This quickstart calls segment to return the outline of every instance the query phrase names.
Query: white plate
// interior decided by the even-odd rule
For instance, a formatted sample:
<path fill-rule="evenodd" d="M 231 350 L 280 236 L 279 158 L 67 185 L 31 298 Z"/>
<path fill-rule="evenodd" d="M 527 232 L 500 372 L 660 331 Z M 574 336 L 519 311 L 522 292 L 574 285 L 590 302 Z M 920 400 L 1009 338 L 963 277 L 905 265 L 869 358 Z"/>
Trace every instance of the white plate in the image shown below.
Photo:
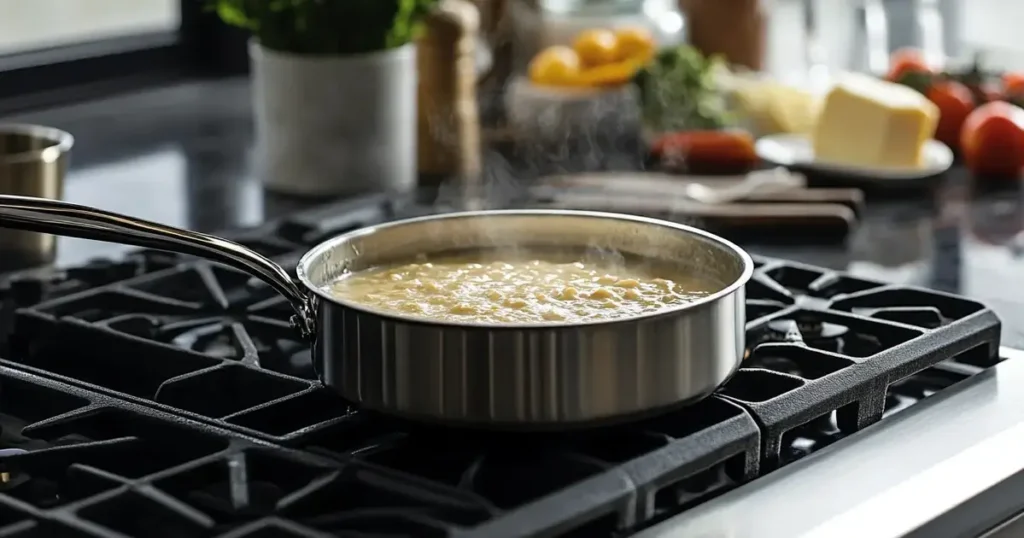
<path fill-rule="evenodd" d="M 925 165 L 917 169 L 859 167 L 821 162 L 815 162 L 811 141 L 804 135 L 778 134 L 762 137 L 757 141 L 755 147 L 757 155 L 764 160 L 781 166 L 795 166 L 811 172 L 815 171 L 884 180 L 908 180 L 925 178 L 941 174 L 950 168 L 954 160 L 952 151 L 944 144 L 935 140 L 928 140 L 924 145 Z"/>

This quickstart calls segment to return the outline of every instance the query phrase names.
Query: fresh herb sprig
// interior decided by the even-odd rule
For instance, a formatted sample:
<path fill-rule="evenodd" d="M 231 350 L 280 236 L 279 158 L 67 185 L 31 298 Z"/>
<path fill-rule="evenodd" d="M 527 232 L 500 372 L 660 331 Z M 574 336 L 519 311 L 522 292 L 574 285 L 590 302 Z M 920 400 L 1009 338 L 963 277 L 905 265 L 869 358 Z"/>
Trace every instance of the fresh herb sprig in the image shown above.
<path fill-rule="evenodd" d="M 249 30 L 262 46 L 272 50 L 305 55 L 343 55 L 364 53 L 400 47 L 414 40 L 419 33 L 423 18 L 440 0 L 208 0 L 209 4 L 226 24 Z"/>
<path fill-rule="evenodd" d="M 661 50 L 649 65 L 638 72 L 633 82 L 638 87 L 642 117 L 648 127 L 660 132 L 691 130 L 714 130 L 726 127 L 731 123 L 724 94 L 716 87 L 714 79 L 716 72 L 725 65 L 718 57 L 705 57 L 702 53 L 690 46 L 681 46 Z"/>

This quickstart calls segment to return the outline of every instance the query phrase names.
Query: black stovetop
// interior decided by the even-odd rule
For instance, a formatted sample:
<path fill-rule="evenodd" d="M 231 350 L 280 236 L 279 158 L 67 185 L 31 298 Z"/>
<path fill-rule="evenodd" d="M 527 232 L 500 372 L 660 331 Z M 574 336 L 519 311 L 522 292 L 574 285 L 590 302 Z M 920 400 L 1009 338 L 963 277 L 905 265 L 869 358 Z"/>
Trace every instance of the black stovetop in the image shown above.
<path fill-rule="evenodd" d="M 924 289 L 886 285 L 800 264 L 762 258 L 747 290 L 748 356 L 744 367 L 712 397 L 688 408 L 629 425 L 572 433 L 546 434 L 488 434 L 419 427 L 356 410 L 316 382 L 308 351 L 288 326 L 288 306 L 267 287 L 227 268 L 169 254 L 142 250 L 118 261 L 100 261 L 65 271 L 28 273 L 10 280 L 4 291 L 3 326 L 11 329 L 0 358 L 0 537 L 269 537 L 619 536 L 671 516 L 852 434 L 998 362 L 999 320 L 978 302 Z M 333 234 L 429 210 L 374 197 L 298 214 L 230 237 L 288 264 L 306 248 Z"/>

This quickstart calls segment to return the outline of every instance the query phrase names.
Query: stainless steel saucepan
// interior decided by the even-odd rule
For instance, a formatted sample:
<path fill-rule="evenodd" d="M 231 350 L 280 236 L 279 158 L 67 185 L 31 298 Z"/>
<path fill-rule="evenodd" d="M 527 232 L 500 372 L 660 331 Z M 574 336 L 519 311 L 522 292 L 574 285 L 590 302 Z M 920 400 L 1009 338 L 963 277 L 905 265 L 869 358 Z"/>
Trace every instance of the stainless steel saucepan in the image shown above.
<path fill-rule="evenodd" d="M 236 268 L 268 283 L 292 303 L 296 328 L 312 342 L 314 364 L 322 382 L 359 406 L 409 418 L 465 426 L 529 429 L 599 424 L 636 417 L 691 402 L 709 395 L 739 368 L 744 350 L 744 285 L 754 270 L 751 258 L 738 247 L 707 232 L 673 223 L 629 215 L 553 210 L 513 210 L 452 213 L 373 226 L 329 239 L 308 251 L 298 263 L 296 281 L 278 264 L 232 241 L 83 206 L 41 198 L 0 196 L 0 226 L 132 245 L 195 255 Z M 493 247 L 584 248 L 625 253 L 667 261 L 716 284 L 720 290 L 700 300 L 660 312 L 601 322 L 522 325 L 432 322 L 382 312 L 331 297 L 324 287 L 345 272 L 456 250 Z"/>

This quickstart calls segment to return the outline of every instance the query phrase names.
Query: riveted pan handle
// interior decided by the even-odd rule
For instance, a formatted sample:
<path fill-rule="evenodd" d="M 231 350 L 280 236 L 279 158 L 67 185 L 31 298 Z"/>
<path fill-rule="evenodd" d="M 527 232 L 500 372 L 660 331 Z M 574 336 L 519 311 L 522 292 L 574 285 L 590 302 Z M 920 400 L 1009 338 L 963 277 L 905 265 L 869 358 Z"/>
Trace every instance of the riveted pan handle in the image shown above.
<path fill-rule="evenodd" d="M 117 243 L 196 256 L 235 268 L 265 282 L 287 299 L 296 313 L 295 323 L 306 338 L 314 333 L 312 300 L 304 287 L 294 281 L 284 268 L 262 255 L 237 243 L 215 236 L 165 225 L 91 207 L 50 199 L 9 195 L 0 195 L 0 227 Z"/>

